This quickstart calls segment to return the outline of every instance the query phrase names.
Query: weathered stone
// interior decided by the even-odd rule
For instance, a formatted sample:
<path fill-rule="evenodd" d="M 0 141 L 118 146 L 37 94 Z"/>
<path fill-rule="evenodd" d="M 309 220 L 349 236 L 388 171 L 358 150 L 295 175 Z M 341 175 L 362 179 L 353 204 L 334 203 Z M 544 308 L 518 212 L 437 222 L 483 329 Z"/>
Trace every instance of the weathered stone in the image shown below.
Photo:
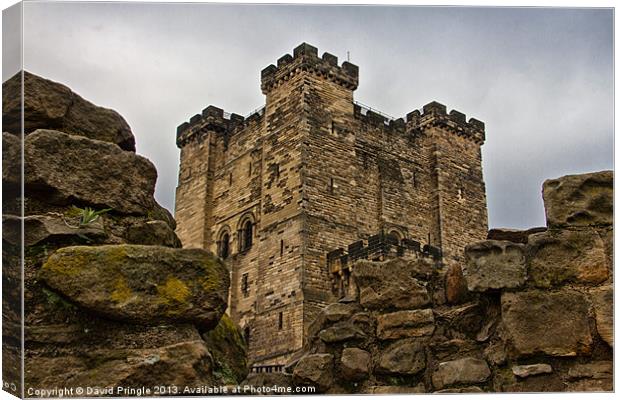
<path fill-rule="evenodd" d="M 341 321 L 350 317 L 354 314 L 353 313 L 359 310 L 359 306 L 356 306 L 355 303 L 334 303 L 327 306 L 322 312 L 324 314 L 326 321 L 332 323 Z"/>
<path fill-rule="evenodd" d="M 293 380 L 296 385 L 305 386 L 314 386 L 319 393 L 324 392 L 329 389 L 333 382 L 333 355 L 329 354 L 315 354 L 311 355 L 308 355 L 300 359 L 293 372 Z"/>
<path fill-rule="evenodd" d="M 574 226 L 601 225 L 611 225 L 613 221 L 613 171 L 602 171 L 593 173 L 576 175 L 568 175 L 560 178 L 547 180 L 543 185 L 543 195 L 548 227 L 569 225 Z"/>
<path fill-rule="evenodd" d="M 370 353 L 358 348 L 348 348 L 344 349 L 340 360 L 342 377 L 347 380 L 358 381 L 367 378 L 370 370 L 371 358 Z"/>
<path fill-rule="evenodd" d="M 112 208 L 114 212 L 126 213 L 147 214 L 157 206 L 153 196 L 157 173 L 152 163 L 145 158 L 122 150 L 113 144 L 50 130 L 38 130 L 26 137 L 24 146 L 25 168 L 25 188 L 27 196 L 37 197 L 50 204 L 64 205 L 76 202 L 87 204 L 95 208 Z"/>
<path fill-rule="evenodd" d="M 407 340 L 402 340 L 392 344 L 381 353 L 375 372 L 383 374 L 400 375 L 413 375 L 423 370 L 426 366 L 426 357 L 423 344 L 417 341 Z"/>
<path fill-rule="evenodd" d="M 126 230 L 125 237 L 129 243 L 135 244 L 152 245 L 158 245 L 172 247 L 181 247 L 180 241 L 172 228 L 166 222 L 159 220 L 147 221 L 137 224 L 132 225 Z"/>
<path fill-rule="evenodd" d="M 414 277 L 419 268 L 415 267 L 418 262 L 409 262 L 402 259 L 394 259 L 381 263 L 364 261 L 358 262 L 353 270 L 353 275 L 355 282 L 359 289 L 359 299 L 362 307 L 373 309 L 409 309 L 422 308 L 431 301 L 426 287 L 426 283 Z"/>
<path fill-rule="evenodd" d="M 384 395 L 393 394 L 407 394 L 422 393 L 426 393 L 425 389 L 424 384 L 421 383 L 414 387 L 408 386 L 372 386 L 368 388 L 367 393 L 370 394 Z"/>
<path fill-rule="evenodd" d="M 465 254 L 467 261 L 463 274 L 467 282 L 467 286 L 470 291 L 484 292 L 490 289 L 510 289 L 519 287 L 523 285 L 526 279 L 526 270 L 524 250 L 525 246 L 507 241 L 494 241 L 488 240 L 469 245 L 465 249 Z"/>
<path fill-rule="evenodd" d="M 225 384 L 238 384 L 246 378 L 249 372 L 246 355 L 247 347 L 245 342 L 240 333 L 238 328 L 228 315 L 224 314 L 215 328 L 207 332 L 202 335 L 213 358 L 213 374 L 221 380 Z"/>
<path fill-rule="evenodd" d="M 40 128 L 54 129 L 73 134 L 117 144 L 124 150 L 135 151 L 135 139 L 127 122 L 115 111 L 94 105 L 73 92 L 65 86 L 24 71 L 24 85 L 23 108 L 24 132 L 28 134 Z M 21 89 L 21 74 L 17 74 L 3 83 L 3 126 L 6 131 L 16 135 L 21 135 L 22 102 Z"/>
<path fill-rule="evenodd" d="M 400 311 L 381 315 L 377 317 L 377 335 L 381 340 L 414 337 L 427 336 L 432 334 L 434 330 L 434 318 L 432 309 L 426 309 L 422 310 L 416 310 Z"/>
<path fill-rule="evenodd" d="M 364 338 L 365 334 L 359 328 L 349 323 L 345 322 L 343 323 L 339 323 L 324 330 L 319 333 L 319 337 L 323 342 L 330 343 L 334 343 Z"/>
<path fill-rule="evenodd" d="M 114 319 L 131 321 L 135 323 L 189 322 L 204 328 L 215 327 L 226 308 L 229 282 L 229 274 L 225 266 L 216 258 L 206 251 L 195 249 L 174 249 L 156 246 L 124 245 L 106 245 L 97 247 L 79 246 L 62 248 L 52 254 L 40 271 L 40 277 L 52 288 L 73 302 L 98 314 Z"/>
<path fill-rule="evenodd" d="M 486 381 L 491 376 L 491 372 L 487 364 L 484 360 L 470 357 L 466 357 L 452 361 L 443 362 L 439 364 L 438 368 L 432 375 L 432 380 L 433 386 L 437 389 L 442 389 L 447 386 L 458 384 L 464 384 L 481 383 Z"/>
<path fill-rule="evenodd" d="M 590 293 L 596 318 L 596 327 L 600 336 L 607 344 L 613 348 L 614 343 L 613 328 L 613 286 L 609 285 L 594 289 Z"/>
<path fill-rule="evenodd" d="M 163 381 L 183 385 L 216 384 L 220 383 L 212 374 L 212 359 L 196 328 L 186 324 L 147 326 L 139 326 L 115 321 L 96 319 L 89 315 L 79 319 L 77 314 L 60 324 L 40 324 L 25 326 L 26 349 L 30 352 L 25 358 L 26 382 L 29 387 L 54 387 L 55 382 L 62 382 L 69 387 L 114 387 L 118 386 L 135 387 L 158 385 Z"/>
<path fill-rule="evenodd" d="M 2 132 L 2 179 L 3 185 L 19 185 L 21 180 L 21 142 L 18 136 L 6 132 Z"/>
<path fill-rule="evenodd" d="M 490 229 L 487 235 L 487 240 L 502 241 L 508 241 L 516 243 L 527 244 L 529 235 L 536 233 L 544 232 L 548 229 L 545 227 L 538 227 L 525 230 L 508 229 L 504 228 L 498 228 Z"/>
<path fill-rule="evenodd" d="M 86 226 L 82 227 L 74 226 L 64 220 L 63 215 L 58 213 L 51 213 L 44 215 L 38 215 L 28 216 L 23 219 L 24 227 L 24 246 L 32 246 L 41 242 L 68 239 L 77 239 L 96 241 L 104 239 L 107 235 L 100 220 L 95 221 Z M 3 233 L 3 240 L 6 240 L 13 244 L 17 245 L 22 242 L 19 227 L 22 221 L 19 217 L 8 215 L 3 215 Z"/>
<path fill-rule="evenodd" d="M 445 290 L 447 302 L 451 304 L 458 304 L 467 300 L 468 294 L 467 282 L 464 277 L 461 267 L 455 264 L 448 266 L 448 270 L 445 276 Z"/>
<path fill-rule="evenodd" d="M 507 356 L 504 342 L 498 341 L 489 345 L 484 351 L 484 357 L 490 364 L 495 365 L 503 365 L 506 361 Z"/>
<path fill-rule="evenodd" d="M 502 310 L 502 320 L 509 336 L 509 342 L 514 352 L 519 356 L 532 355 L 541 353 L 553 356 L 572 356 L 590 353 L 592 341 L 588 321 L 588 303 L 584 295 L 571 289 L 559 292 L 553 292 L 529 291 L 517 293 L 503 293 L 501 298 Z"/>
<path fill-rule="evenodd" d="M 216 384 L 210 375 L 212 359 L 203 341 L 195 341 L 178 343 L 163 347 L 147 349 L 114 349 L 91 351 L 86 355 L 71 355 L 50 357 L 35 355 L 26 358 L 26 376 L 28 387 L 54 387 L 54 382 L 61 382 L 68 387 L 113 388 L 119 387 L 136 388 L 146 386 L 155 387 L 164 382 L 168 385 L 181 387 L 202 385 L 206 383 Z"/>
<path fill-rule="evenodd" d="M 540 287 L 549 287 L 569 282 L 596 284 L 605 281 L 609 275 L 604 243 L 596 231 L 592 230 L 584 231 L 574 231 L 565 230 L 557 232 L 550 231 L 529 236 L 528 250 L 529 256 L 529 278 L 533 285 Z"/>
<path fill-rule="evenodd" d="M 595 361 L 590 363 L 584 364 L 576 364 L 570 367 L 568 371 L 568 377 L 571 379 L 590 378 L 593 379 L 607 379 L 613 377 L 613 361 Z"/>
<path fill-rule="evenodd" d="M 514 375 L 520 378 L 525 378 L 529 376 L 535 375 L 546 374 L 550 373 L 553 371 L 552 367 L 548 364 L 532 364 L 528 365 L 516 365 L 512 367 L 512 371 Z"/>

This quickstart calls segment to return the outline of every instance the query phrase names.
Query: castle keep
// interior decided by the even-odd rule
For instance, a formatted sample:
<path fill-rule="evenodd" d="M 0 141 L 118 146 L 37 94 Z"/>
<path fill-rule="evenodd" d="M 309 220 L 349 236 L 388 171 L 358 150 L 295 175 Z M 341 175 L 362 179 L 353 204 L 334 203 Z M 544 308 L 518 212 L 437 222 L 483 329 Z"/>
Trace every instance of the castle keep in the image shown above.
<path fill-rule="evenodd" d="M 464 245 L 487 238 L 486 198 L 481 166 L 481 146 L 485 139 L 484 124 L 455 110 L 448 112 L 442 104 L 432 102 L 402 118 L 393 119 L 354 102 L 353 94 L 358 85 L 358 67 L 348 62 L 339 65 L 337 57 L 328 53 L 318 56 L 317 48 L 304 43 L 261 71 L 261 88 L 266 97 L 265 107 L 245 118 L 210 105 L 177 128 L 177 144 L 181 150 L 179 181 L 176 194 L 177 233 L 185 247 L 207 248 L 227 260 L 231 275 L 231 289 L 228 313 L 241 326 L 249 343 L 249 357 L 257 365 L 281 365 L 303 345 L 305 329 L 323 307 L 343 295 L 343 278 L 347 271 L 347 256 L 367 256 L 385 243 L 435 258 L 442 266 L 461 263 Z"/>

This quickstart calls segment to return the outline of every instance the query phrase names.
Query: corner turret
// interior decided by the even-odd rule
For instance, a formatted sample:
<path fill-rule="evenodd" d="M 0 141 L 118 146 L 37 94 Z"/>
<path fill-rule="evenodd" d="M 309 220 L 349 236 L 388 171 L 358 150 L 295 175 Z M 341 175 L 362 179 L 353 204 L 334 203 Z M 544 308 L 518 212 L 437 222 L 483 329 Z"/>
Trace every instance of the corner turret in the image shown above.
<path fill-rule="evenodd" d="M 417 109 L 407 114 L 406 118 L 408 127 L 421 129 L 433 126 L 440 127 L 472 140 L 481 146 L 485 140 L 485 123 L 474 118 L 466 119 L 466 115 L 456 110 L 451 110 L 448 114 L 446 106 L 440 103 L 433 101 L 423 106 L 422 113 Z"/>
<path fill-rule="evenodd" d="M 293 50 L 293 56 L 286 54 L 278 59 L 277 66 L 272 64 L 265 68 L 261 72 L 261 88 L 263 93 L 267 94 L 271 89 L 288 80 L 295 75 L 303 71 L 309 72 L 333 81 L 351 90 L 355 90 L 358 85 L 358 80 L 359 70 L 357 66 L 348 62 L 343 62 L 341 66 L 338 66 L 338 58 L 332 54 L 324 53 L 322 57 L 318 57 L 318 49 L 315 47 L 306 43 L 302 43 Z"/>

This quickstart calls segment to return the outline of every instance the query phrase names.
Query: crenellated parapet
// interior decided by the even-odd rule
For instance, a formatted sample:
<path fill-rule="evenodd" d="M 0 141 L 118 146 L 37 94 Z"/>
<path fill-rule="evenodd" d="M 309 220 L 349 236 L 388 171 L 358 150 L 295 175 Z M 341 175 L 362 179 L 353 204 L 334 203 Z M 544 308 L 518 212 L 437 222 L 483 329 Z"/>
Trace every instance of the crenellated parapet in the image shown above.
<path fill-rule="evenodd" d="M 368 124 L 391 129 L 400 132 L 405 132 L 406 124 L 403 118 L 396 119 L 362 104 L 354 101 L 354 117 Z"/>
<path fill-rule="evenodd" d="M 483 122 L 474 118 L 466 119 L 466 115 L 456 110 L 452 110 L 448 113 L 445 105 L 434 101 L 423 106 L 422 112 L 415 110 L 407 114 L 406 119 L 408 127 L 420 129 L 431 127 L 440 127 L 472 140 L 478 144 L 482 145 L 485 140 L 485 126 Z"/>
<path fill-rule="evenodd" d="M 355 90 L 358 85 L 359 70 L 357 66 L 348 62 L 343 62 L 341 66 L 338 65 L 338 58 L 332 54 L 326 53 L 319 57 L 317 48 L 306 43 L 302 43 L 293 50 L 293 56 L 286 54 L 278 59 L 277 66 L 272 64 L 265 68 L 261 72 L 261 88 L 263 93 L 266 94 L 273 88 L 278 86 L 300 73 L 305 72 L 309 72 L 334 82 L 351 90 Z"/>
<path fill-rule="evenodd" d="M 242 116 L 234 113 L 227 113 L 222 109 L 209 104 L 202 112 L 191 117 L 189 121 L 183 123 L 177 127 L 177 132 L 176 141 L 178 148 L 182 147 L 192 140 L 198 139 L 208 132 L 214 132 L 228 136 L 232 134 L 237 130 L 260 120 L 264 113 L 264 108 L 259 109 L 247 117 Z"/>

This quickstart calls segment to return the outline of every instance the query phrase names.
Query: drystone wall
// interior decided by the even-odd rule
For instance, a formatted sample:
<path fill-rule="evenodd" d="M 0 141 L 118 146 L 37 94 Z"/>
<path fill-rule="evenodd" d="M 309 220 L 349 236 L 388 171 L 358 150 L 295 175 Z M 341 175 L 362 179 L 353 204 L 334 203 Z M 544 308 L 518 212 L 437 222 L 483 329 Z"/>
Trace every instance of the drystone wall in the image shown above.
<path fill-rule="evenodd" d="M 451 268 L 446 274 L 427 261 L 397 259 L 381 262 L 358 261 L 354 266 L 352 274 L 357 294 L 324 309 L 312 324 L 304 351 L 287 368 L 289 374 L 284 376 L 293 385 L 314 387 L 321 393 L 371 393 L 601 391 L 612 391 L 613 330 L 613 249 L 613 173 L 609 171 L 547 180 L 543 192 L 548 226 L 527 231 L 491 230 L 488 240 L 469 245 L 465 250 L 463 268 Z M 268 377 L 252 377 L 252 381 L 269 381 Z"/>
<path fill-rule="evenodd" d="M 21 142 L 19 123 L 20 73 L 3 84 L 3 120 L 9 132 L 3 132 L 3 381 L 14 384 L 14 394 L 20 394 L 19 380 L 22 294 L 24 301 L 25 384 L 24 393 L 27 397 L 55 396 L 45 391 L 59 387 L 76 389 L 64 396 L 111 395 L 136 395 L 132 392 L 118 392 L 116 388 L 133 389 L 150 388 L 153 396 L 161 385 L 177 385 L 177 390 L 205 385 L 236 384 L 247 376 L 245 344 L 236 327 L 224 314 L 229 291 L 229 271 L 222 261 L 208 252 L 200 249 L 183 249 L 175 233 L 175 220 L 153 197 L 157 173 L 151 161 L 134 153 L 134 137 L 124 119 L 114 111 L 92 105 L 62 85 L 24 72 L 24 106 L 25 136 Z M 21 243 L 20 145 L 24 151 L 24 293 L 21 289 L 20 249 Z M 99 217 L 87 221 L 86 214 L 89 208 L 100 213 Z M 76 392 L 78 388 L 100 388 L 99 392 Z"/>

